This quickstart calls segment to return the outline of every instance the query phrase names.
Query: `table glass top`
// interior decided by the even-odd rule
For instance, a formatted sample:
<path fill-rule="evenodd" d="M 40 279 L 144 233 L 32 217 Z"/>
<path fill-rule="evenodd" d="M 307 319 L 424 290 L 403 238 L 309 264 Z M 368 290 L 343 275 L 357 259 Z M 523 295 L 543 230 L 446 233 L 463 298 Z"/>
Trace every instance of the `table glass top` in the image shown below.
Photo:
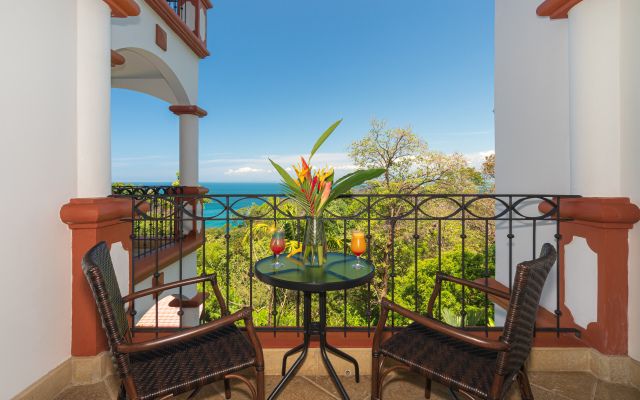
<path fill-rule="evenodd" d="M 373 265 L 362 257 L 359 263 L 365 267 L 359 270 L 350 266 L 356 263 L 356 257 L 352 255 L 344 255 L 340 253 L 328 253 L 327 262 L 321 267 L 308 267 L 303 264 L 299 253 L 287 259 L 286 253 L 280 255 L 279 260 L 285 265 L 277 269 L 271 266 L 275 261 L 275 256 L 265 258 L 256 263 L 255 268 L 257 277 L 266 283 L 289 289 L 310 291 L 315 290 L 321 291 L 345 289 L 358 286 L 370 281 L 373 277 L 375 269 Z"/>

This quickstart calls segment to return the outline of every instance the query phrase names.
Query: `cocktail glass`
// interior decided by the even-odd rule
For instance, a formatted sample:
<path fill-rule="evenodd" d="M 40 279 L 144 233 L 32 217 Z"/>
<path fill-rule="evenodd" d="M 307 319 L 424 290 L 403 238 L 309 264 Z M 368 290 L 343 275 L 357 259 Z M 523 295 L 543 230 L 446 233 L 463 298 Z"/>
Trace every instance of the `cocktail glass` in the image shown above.
<path fill-rule="evenodd" d="M 271 250 L 276 254 L 276 262 L 270 265 L 272 267 L 277 269 L 285 265 L 279 262 L 279 254 L 285 250 L 285 246 L 284 231 L 277 231 L 273 233 L 271 240 L 270 245 Z"/>
<path fill-rule="evenodd" d="M 364 233 L 359 231 L 354 231 L 352 234 L 351 249 L 353 253 L 357 256 L 357 260 L 356 264 L 351 265 L 351 267 L 357 269 L 361 269 L 365 267 L 360 263 L 360 255 L 364 253 L 366 249 L 366 243 Z"/>

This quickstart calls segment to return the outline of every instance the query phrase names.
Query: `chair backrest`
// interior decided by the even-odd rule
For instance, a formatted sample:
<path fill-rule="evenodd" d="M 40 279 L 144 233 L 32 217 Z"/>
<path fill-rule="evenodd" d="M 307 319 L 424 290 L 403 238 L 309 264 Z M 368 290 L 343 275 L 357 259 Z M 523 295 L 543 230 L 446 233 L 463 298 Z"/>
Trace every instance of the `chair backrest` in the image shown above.
<path fill-rule="evenodd" d="M 103 241 L 97 244 L 86 253 L 82 260 L 82 267 L 92 289 L 108 338 L 113 362 L 121 375 L 126 372 L 122 368 L 127 369 L 128 359 L 122 354 L 114 359 L 114 349 L 118 345 L 126 342 L 125 338 L 130 329 L 125 310 L 124 305 L 107 244 Z"/>
<path fill-rule="evenodd" d="M 500 353 L 498 357 L 496 373 L 503 376 L 510 376 L 518 371 L 523 365 L 531 350 L 535 320 L 543 288 L 548 275 L 556 260 L 556 250 L 551 244 L 545 243 L 542 248 L 540 258 L 530 261 L 524 262 L 518 265 L 513 285 L 510 303 L 502 335 L 502 339 L 510 345 L 510 351 Z"/>

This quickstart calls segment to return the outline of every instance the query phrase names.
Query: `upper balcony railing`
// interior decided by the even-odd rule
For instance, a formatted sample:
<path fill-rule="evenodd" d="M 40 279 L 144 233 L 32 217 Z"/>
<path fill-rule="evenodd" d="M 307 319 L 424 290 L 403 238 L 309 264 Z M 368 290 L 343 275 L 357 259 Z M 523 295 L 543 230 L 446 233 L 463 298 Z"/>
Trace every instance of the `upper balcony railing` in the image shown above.
<path fill-rule="evenodd" d="M 187 23 L 187 12 L 186 1 L 184 0 L 166 0 L 167 2 L 173 9 L 183 22 Z"/>
<path fill-rule="evenodd" d="M 328 330 L 373 332 L 379 313 L 379 300 L 384 296 L 419 313 L 425 313 L 437 271 L 488 285 L 495 285 L 496 252 L 504 284 L 510 289 L 516 266 L 523 259 L 514 259 L 515 248 L 519 255 L 526 249 L 527 257 L 535 258 L 543 243 L 548 242 L 559 248 L 561 218 L 557 214 L 563 199 L 578 196 L 469 194 L 431 194 L 397 195 L 357 194 L 340 196 L 325 214 L 327 237 L 330 251 L 349 253 L 350 231 L 357 227 L 365 232 L 367 245 L 366 257 L 376 265 L 376 275 L 369 285 L 344 291 L 328 293 Z M 271 255 L 268 244 L 268 227 L 273 224 L 284 227 L 288 244 L 295 247 L 302 239 L 306 217 L 298 214 L 296 205 L 281 195 L 190 195 L 173 192 L 149 192 L 147 187 L 136 192 L 121 191 L 113 196 L 130 199 L 132 207 L 132 240 L 145 242 L 150 237 L 162 237 L 164 228 L 172 226 L 175 248 L 182 251 L 188 241 L 198 240 L 197 275 L 216 273 L 226 298 L 227 308 L 232 311 L 243 306 L 254 306 L 254 318 L 259 330 L 301 332 L 300 292 L 270 287 L 254 278 L 255 261 Z M 445 285 L 433 317 L 468 330 L 496 331 L 494 309 L 488 296 Z M 573 328 L 563 327 L 559 291 L 555 286 L 551 306 L 545 305 L 555 323 L 536 326 L 536 332 L 581 333 Z M 220 317 L 213 295 L 201 307 L 200 322 Z M 137 326 L 133 323 L 133 333 L 173 331 L 177 327 Z M 403 317 L 392 314 L 388 329 L 393 330 L 408 323 Z M 537 210 L 541 201 L 553 208 L 544 215 Z M 131 272 L 134 277 L 141 258 L 133 258 Z M 175 302 L 182 327 L 182 303 Z M 158 277 L 163 266 L 156 262 L 154 276 Z M 560 270 L 555 266 L 556 282 L 560 282 Z M 137 312 L 134 302 L 130 311 L 133 319 Z M 156 250 L 147 255 L 159 259 Z M 201 202 L 207 202 L 202 212 Z M 211 289 L 199 288 L 200 293 Z"/>
<path fill-rule="evenodd" d="M 172 203 L 162 200 L 159 196 L 165 195 L 179 194 L 183 193 L 184 187 L 180 186 L 148 186 L 144 187 L 136 186 L 112 186 L 112 194 L 118 196 L 153 196 L 146 204 L 148 208 L 145 215 L 149 216 L 158 217 L 153 222 L 147 219 L 137 219 L 132 215 L 133 220 L 132 227 L 132 237 L 136 237 L 132 244 L 134 258 L 138 259 L 150 255 L 152 251 L 158 248 L 164 248 L 175 243 L 177 239 L 177 229 L 178 222 L 173 207 Z"/>

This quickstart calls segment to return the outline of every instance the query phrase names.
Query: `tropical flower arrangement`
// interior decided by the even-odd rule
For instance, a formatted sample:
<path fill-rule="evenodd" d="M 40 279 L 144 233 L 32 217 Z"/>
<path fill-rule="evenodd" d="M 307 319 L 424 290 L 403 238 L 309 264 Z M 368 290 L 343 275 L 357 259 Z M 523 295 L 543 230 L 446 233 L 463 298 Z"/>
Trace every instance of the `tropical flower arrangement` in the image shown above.
<path fill-rule="evenodd" d="M 296 177 L 291 177 L 286 170 L 270 159 L 272 164 L 283 179 L 281 186 L 284 194 L 297 203 L 307 217 L 307 223 L 305 229 L 305 239 L 301 249 L 305 265 L 322 266 L 326 258 L 327 251 L 322 216 L 324 211 L 331 201 L 355 187 L 371 179 L 375 179 L 384 173 L 387 169 L 379 169 L 359 170 L 345 175 L 334 182 L 335 170 L 328 166 L 314 170 L 311 161 L 314 154 L 342 121 L 338 120 L 323 133 L 314 146 L 307 160 L 301 157 L 301 163 L 296 166 L 292 166 L 295 171 Z"/>

